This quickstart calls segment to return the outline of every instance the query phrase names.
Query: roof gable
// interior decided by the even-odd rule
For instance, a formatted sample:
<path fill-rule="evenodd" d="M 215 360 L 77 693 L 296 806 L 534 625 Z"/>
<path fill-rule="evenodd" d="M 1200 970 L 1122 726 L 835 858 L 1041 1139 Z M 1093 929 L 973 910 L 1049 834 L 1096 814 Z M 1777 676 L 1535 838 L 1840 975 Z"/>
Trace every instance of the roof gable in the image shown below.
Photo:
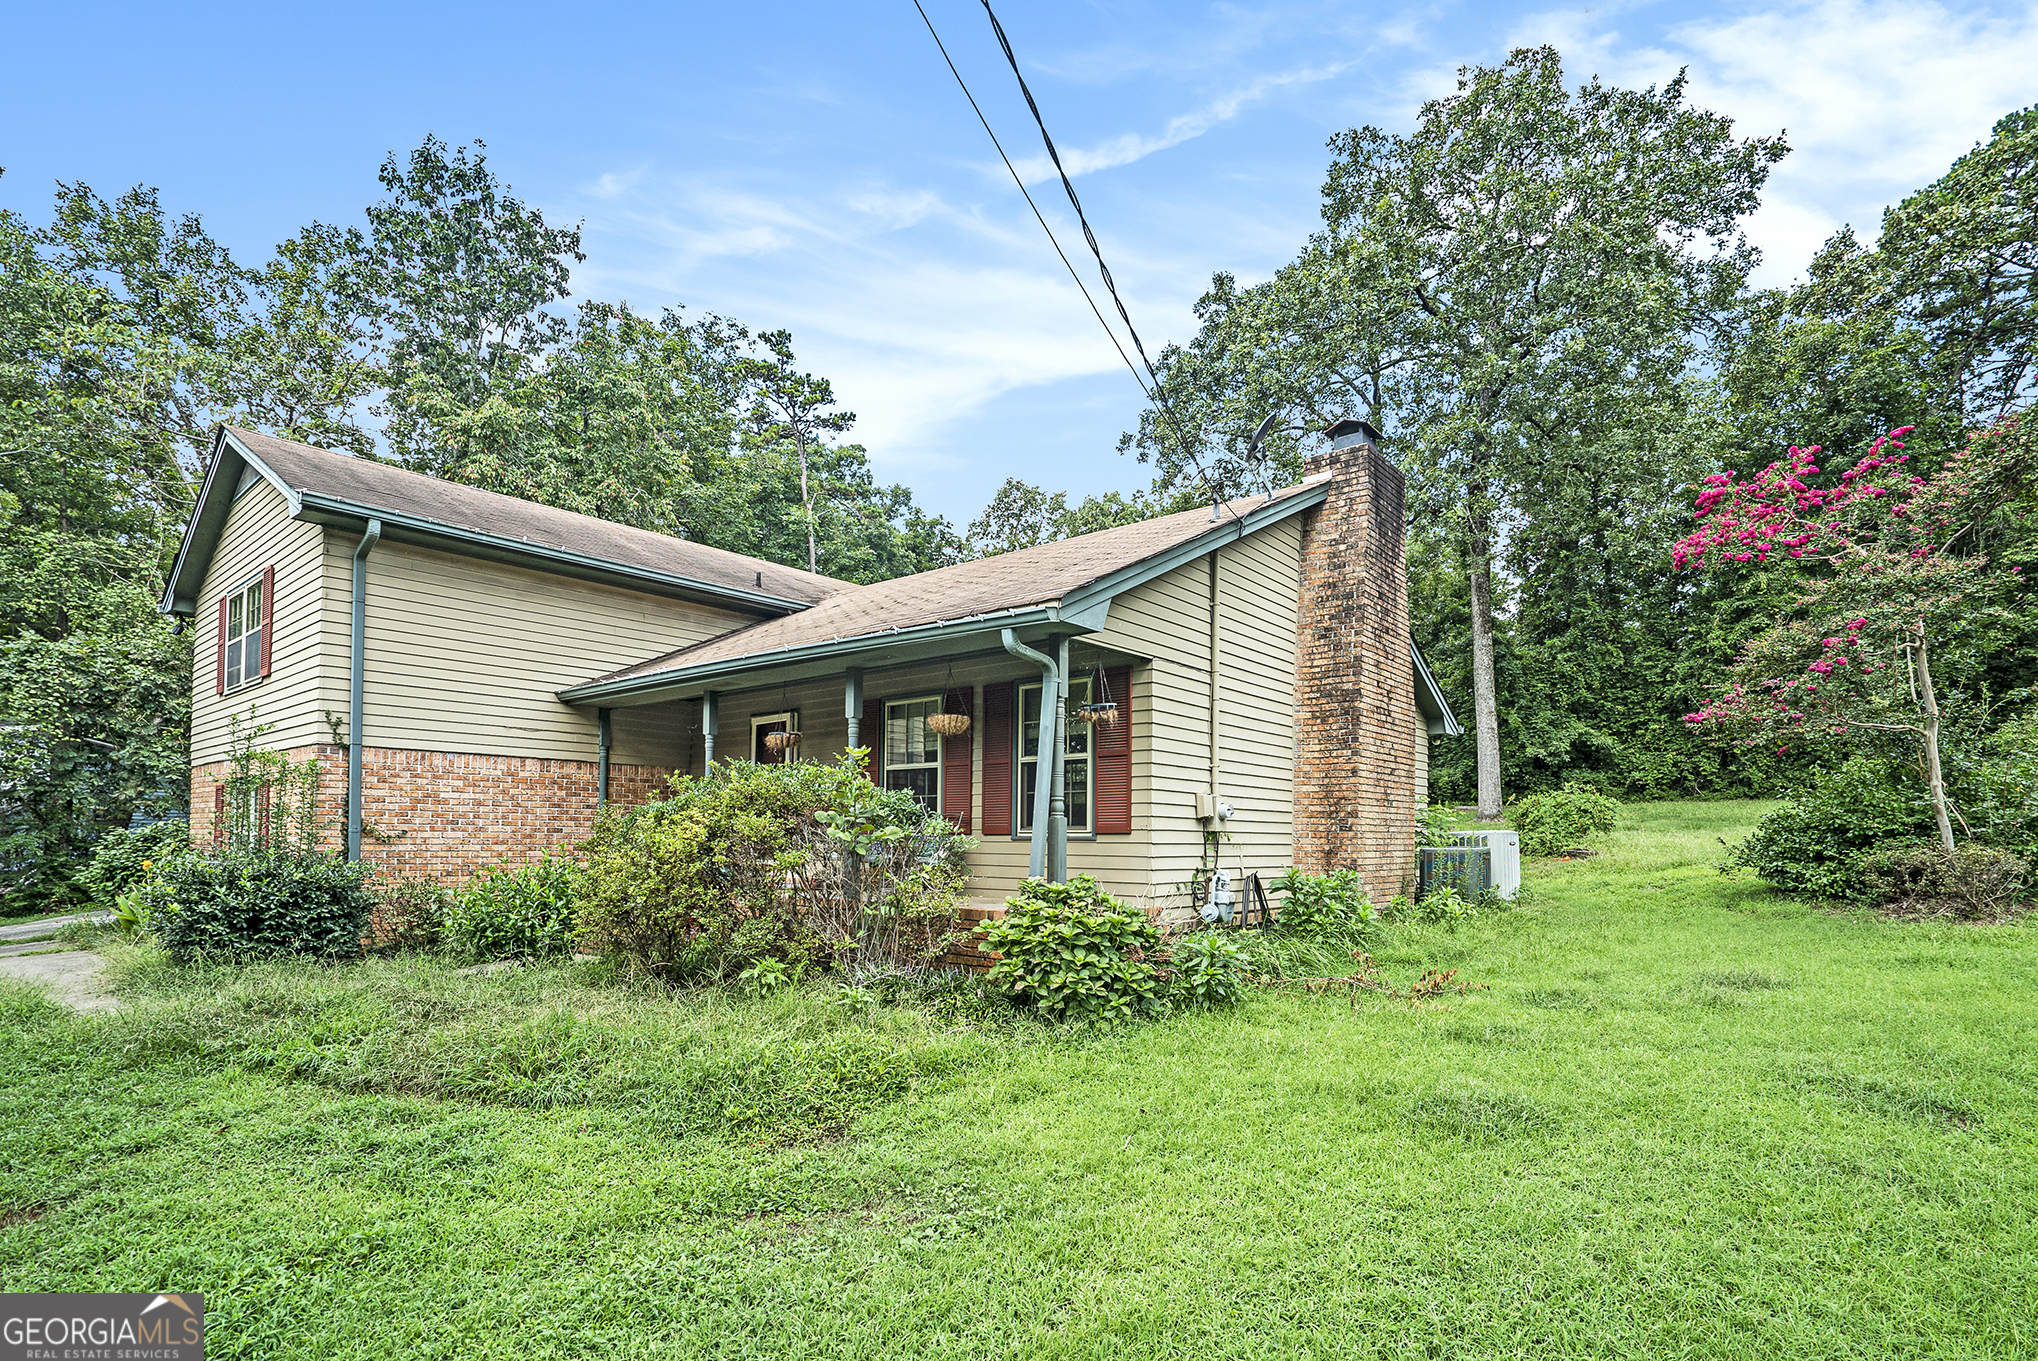
<path fill-rule="evenodd" d="M 159 606 L 166 613 L 189 615 L 238 490 L 250 470 L 271 483 L 288 501 L 292 517 L 359 532 L 371 518 L 382 521 L 384 538 L 446 551 L 764 615 L 790 614 L 852 588 L 853 584 L 716 548 L 428 476 L 398 467 L 231 427 L 221 427 L 215 438 L 214 452 Z"/>

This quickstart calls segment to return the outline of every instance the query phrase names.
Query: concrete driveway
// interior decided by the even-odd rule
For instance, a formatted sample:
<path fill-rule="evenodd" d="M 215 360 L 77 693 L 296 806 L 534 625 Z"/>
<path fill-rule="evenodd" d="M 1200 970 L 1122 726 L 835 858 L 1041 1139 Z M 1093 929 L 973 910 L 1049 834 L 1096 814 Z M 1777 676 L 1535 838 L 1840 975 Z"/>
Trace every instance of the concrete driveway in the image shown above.
<path fill-rule="evenodd" d="M 81 920 L 110 921 L 109 913 L 92 913 L 0 926 L 0 978 L 17 979 L 46 986 L 52 998 L 80 1012 L 107 1011 L 120 1005 L 116 999 L 102 990 L 97 980 L 105 961 L 97 953 L 72 947 L 50 939 L 62 926 Z"/>

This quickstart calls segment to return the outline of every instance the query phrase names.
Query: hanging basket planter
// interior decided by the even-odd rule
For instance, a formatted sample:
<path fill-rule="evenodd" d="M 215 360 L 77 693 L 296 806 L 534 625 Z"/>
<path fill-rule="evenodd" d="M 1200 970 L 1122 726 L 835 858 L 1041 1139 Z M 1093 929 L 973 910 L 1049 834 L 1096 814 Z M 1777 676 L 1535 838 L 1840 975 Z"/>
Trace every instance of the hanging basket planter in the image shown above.
<path fill-rule="evenodd" d="M 1109 727 L 1115 725 L 1119 718 L 1119 707 L 1114 701 L 1104 701 L 1083 704 L 1076 712 L 1077 719 L 1082 722 L 1101 727 Z"/>
<path fill-rule="evenodd" d="M 928 729 L 944 737 L 956 737 L 967 733 L 971 726 L 971 716 L 964 713 L 941 712 L 929 716 L 925 721 Z"/>
<path fill-rule="evenodd" d="M 764 744 L 767 750 L 774 754 L 784 754 L 798 749 L 800 742 L 800 734 L 796 731 L 775 731 L 765 735 Z"/>

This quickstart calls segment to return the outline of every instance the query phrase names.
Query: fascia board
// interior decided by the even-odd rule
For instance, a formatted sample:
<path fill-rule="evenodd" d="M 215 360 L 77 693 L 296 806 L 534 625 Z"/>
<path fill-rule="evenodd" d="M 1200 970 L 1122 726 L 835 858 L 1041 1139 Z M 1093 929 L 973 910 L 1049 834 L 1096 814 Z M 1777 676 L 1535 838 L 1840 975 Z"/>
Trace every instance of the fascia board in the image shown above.
<path fill-rule="evenodd" d="M 383 538 L 413 545 L 646 592 L 711 604 L 752 614 L 788 615 L 810 608 L 807 603 L 585 556 L 563 549 L 488 534 L 424 517 L 413 516 L 308 492 L 302 495 L 302 519 L 337 527 L 356 528 L 372 518 L 383 521 Z"/>
<path fill-rule="evenodd" d="M 1417 644 L 1411 635 L 1410 642 L 1411 657 L 1419 691 L 1418 701 L 1426 695 L 1435 714 L 1427 719 L 1426 728 L 1433 735 L 1462 736 L 1463 730 L 1442 690 L 1429 670 Z"/>
<path fill-rule="evenodd" d="M 1328 491 L 1328 478 L 1321 484 L 1307 488 L 1277 502 L 1265 504 L 1240 516 L 1226 518 L 1192 540 L 1113 572 L 1067 595 L 1062 602 L 1064 614 L 1080 614 L 1115 597 L 1256 531 L 1324 501 Z"/>
<path fill-rule="evenodd" d="M 284 497 L 293 519 L 302 516 L 302 498 L 285 480 L 221 427 L 215 439 L 214 450 L 158 605 L 160 613 L 189 616 L 195 613 L 198 591 L 236 500 L 235 495 L 244 467 L 252 467 Z"/>
<path fill-rule="evenodd" d="M 638 703 L 653 702 L 663 692 L 691 690 L 712 682 L 730 681 L 751 673 L 823 661 L 849 661 L 862 654 L 913 643 L 960 642 L 981 634 L 1046 625 L 1059 625 L 1089 632 L 1086 622 L 1069 618 L 1059 606 L 1051 604 L 907 628 L 885 631 L 691 666 L 676 667 L 648 674 L 580 685 L 555 692 L 558 699 L 571 705 L 634 699 Z"/>

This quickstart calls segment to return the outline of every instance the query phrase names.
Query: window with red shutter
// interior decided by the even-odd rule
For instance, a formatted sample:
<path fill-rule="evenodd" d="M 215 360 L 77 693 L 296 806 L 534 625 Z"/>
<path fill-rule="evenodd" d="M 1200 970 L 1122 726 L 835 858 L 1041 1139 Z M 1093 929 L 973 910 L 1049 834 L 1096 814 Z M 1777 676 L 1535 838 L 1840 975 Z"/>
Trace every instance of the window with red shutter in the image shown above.
<path fill-rule="evenodd" d="M 273 569 L 267 569 L 231 592 L 220 603 L 220 653 L 216 684 L 220 693 L 227 693 L 256 682 L 268 674 L 270 605 Z"/>
<path fill-rule="evenodd" d="M 982 830 L 984 835 L 1010 835 L 1012 830 L 1012 724 L 1014 682 L 985 685 L 983 692 L 982 785 Z"/>
<path fill-rule="evenodd" d="M 1097 724 L 1095 760 L 1095 830 L 1099 835 L 1128 834 L 1132 831 L 1132 716 L 1130 668 L 1116 668 L 1105 671 L 1106 690 L 1118 706 L 1116 722 L 1109 725 Z"/>
<path fill-rule="evenodd" d="M 882 763 L 884 735 L 883 704 L 881 700 L 867 698 L 864 702 L 859 727 L 858 745 L 869 749 L 870 753 L 865 769 L 868 778 L 882 787 Z"/>
<path fill-rule="evenodd" d="M 941 789 L 942 813 L 964 833 L 970 832 L 972 821 L 972 761 L 975 730 L 973 723 L 971 730 L 957 736 L 943 738 Z M 944 692 L 942 712 L 974 715 L 974 690 L 970 687 L 958 687 Z"/>

